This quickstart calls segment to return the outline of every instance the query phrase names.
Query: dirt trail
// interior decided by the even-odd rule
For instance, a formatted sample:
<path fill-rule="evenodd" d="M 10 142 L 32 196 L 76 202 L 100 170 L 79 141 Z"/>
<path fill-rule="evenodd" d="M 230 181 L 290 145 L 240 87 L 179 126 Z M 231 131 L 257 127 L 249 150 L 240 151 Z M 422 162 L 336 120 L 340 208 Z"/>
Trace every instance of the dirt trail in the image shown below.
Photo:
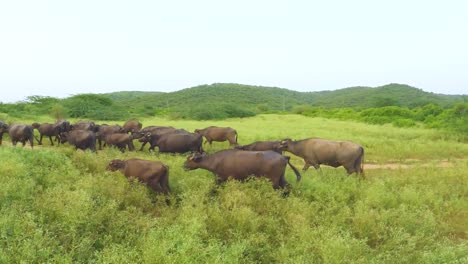
<path fill-rule="evenodd" d="M 450 168 L 455 166 L 455 161 L 449 161 L 445 160 L 437 161 L 432 161 L 432 163 L 429 159 L 429 161 L 420 161 L 424 163 L 420 163 L 409 164 L 395 163 L 373 164 L 364 164 L 364 170 L 381 169 L 407 169 L 420 166 L 425 167 L 435 166 L 441 168 Z M 456 161 L 463 160 L 465 159 L 460 159 Z M 410 160 L 413 161 L 415 160 Z"/>

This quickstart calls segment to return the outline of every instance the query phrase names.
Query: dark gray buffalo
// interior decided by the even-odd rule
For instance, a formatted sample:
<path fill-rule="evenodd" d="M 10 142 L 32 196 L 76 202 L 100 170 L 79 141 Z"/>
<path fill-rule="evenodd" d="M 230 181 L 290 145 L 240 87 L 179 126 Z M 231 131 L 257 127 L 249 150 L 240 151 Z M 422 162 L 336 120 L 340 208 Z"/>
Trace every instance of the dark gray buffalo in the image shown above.
<path fill-rule="evenodd" d="M 148 132 L 144 137 L 151 145 L 149 149 L 154 151 L 154 147 L 158 146 L 159 152 L 166 153 L 183 153 L 191 151 L 192 152 L 203 152 L 202 145 L 202 136 L 198 134 L 190 133 L 169 133 L 160 135 Z"/>
<path fill-rule="evenodd" d="M 61 143 L 63 143 L 67 142 L 71 145 L 75 145 L 75 149 L 79 149 L 84 150 L 89 149 L 94 152 L 96 152 L 96 137 L 94 132 L 86 130 L 72 130 L 72 131 L 61 133 L 60 137 Z"/>
<path fill-rule="evenodd" d="M 2 143 L 3 133 L 6 132 L 8 132 L 8 125 L 2 121 L 0 119 L 0 146 Z"/>
<path fill-rule="evenodd" d="M 231 149 L 217 152 L 211 155 L 206 155 L 198 153 L 194 153 L 188 157 L 184 164 L 185 170 L 192 170 L 202 168 L 214 173 L 218 183 L 225 181 L 230 177 L 239 180 L 245 180 L 250 176 L 263 177 L 268 178 L 272 183 L 274 189 L 283 188 L 287 185 L 285 178 L 285 168 L 288 163 L 296 175 L 297 181 L 300 181 L 301 176 L 297 169 L 289 162 L 289 157 L 277 153 L 273 151 L 246 151 Z"/>
<path fill-rule="evenodd" d="M 179 134 L 184 133 L 189 134 L 191 133 L 183 129 L 178 129 L 173 127 L 163 126 L 148 126 L 139 131 L 145 135 L 149 133 L 160 136 L 164 134 L 172 133 L 175 134 Z M 141 151 L 142 151 L 147 143 L 150 143 L 152 137 L 147 136 L 146 138 L 145 136 L 139 139 L 139 142 L 143 143 L 142 144 L 140 150 Z"/>
<path fill-rule="evenodd" d="M 281 142 L 285 150 L 303 158 L 305 162 L 303 169 L 305 172 L 311 165 L 316 169 L 320 169 L 321 164 L 335 167 L 343 166 L 346 170 L 348 174 L 356 173 L 360 174 L 364 173 L 363 168 L 364 151 L 363 147 L 355 143 L 348 141 L 334 141 L 316 138 L 311 138 L 295 141 L 290 140 L 292 139 L 286 139 Z"/>
<path fill-rule="evenodd" d="M 32 149 L 34 144 L 34 135 L 33 128 L 31 125 L 19 124 L 14 124 L 10 126 L 3 124 L 0 128 L 1 131 L 0 134 L 3 134 L 3 132 L 7 132 L 10 136 L 13 145 L 16 146 L 17 142 L 21 142 L 23 146 L 23 148 L 28 140 Z"/>
<path fill-rule="evenodd" d="M 157 193 L 162 193 L 167 194 L 170 192 L 169 183 L 169 167 L 161 162 L 138 159 L 134 159 L 122 160 L 117 159 L 110 161 L 107 167 L 107 170 L 112 171 L 118 170 L 122 173 L 128 178 L 133 177 L 137 178 L 139 181 L 146 184 Z"/>
<path fill-rule="evenodd" d="M 236 149 L 238 149 L 250 151 L 265 151 L 269 150 L 277 152 L 277 153 L 282 154 L 283 148 L 280 141 L 257 141 L 247 145 L 236 146 Z"/>
<path fill-rule="evenodd" d="M 194 132 L 201 135 L 205 137 L 207 141 L 204 143 L 208 142 L 211 146 L 213 140 L 214 141 L 221 142 L 225 141 L 229 141 L 230 145 L 237 145 L 237 140 L 238 136 L 236 130 L 230 127 L 221 127 L 211 126 L 204 129 L 196 129 Z"/>
<path fill-rule="evenodd" d="M 33 128 L 38 130 L 40 135 L 38 142 L 39 145 L 42 145 L 42 140 L 44 136 L 48 137 L 52 146 L 54 145 L 52 138 L 54 136 L 56 141 L 57 140 L 60 134 L 61 130 L 61 128 L 59 124 L 42 123 L 42 124 L 37 123 L 33 123 L 32 126 Z"/>

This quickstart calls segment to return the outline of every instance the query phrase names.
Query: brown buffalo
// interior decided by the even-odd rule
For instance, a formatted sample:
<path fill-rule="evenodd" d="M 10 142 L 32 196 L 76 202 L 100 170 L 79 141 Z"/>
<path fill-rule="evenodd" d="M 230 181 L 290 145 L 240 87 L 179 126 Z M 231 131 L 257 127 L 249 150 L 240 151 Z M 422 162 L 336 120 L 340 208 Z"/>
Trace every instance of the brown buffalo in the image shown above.
<path fill-rule="evenodd" d="M 107 170 L 112 171 L 118 170 L 122 173 L 128 178 L 133 177 L 146 184 L 157 193 L 162 193 L 167 194 L 170 192 L 169 183 L 169 167 L 161 162 L 138 159 L 134 159 L 122 160 L 117 159 L 110 161 L 107 167 Z"/>
<path fill-rule="evenodd" d="M 130 120 L 124 123 L 123 128 L 126 134 L 127 133 L 129 132 L 132 133 L 132 134 L 141 130 L 142 128 L 142 123 L 136 120 Z"/>
<path fill-rule="evenodd" d="M 150 146 L 149 151 L 154 150 L 155 147 L 158 146 L 159 152 L 176 153 L 183 153 L 191 151 L 194 152 L 203 152 L 202 145 L 202 136 L 198 134 L 190 133 L 168 133 L 160 135 L 158 134 L 148 133 L 143 137 L 146 137 L 146 140 L 150 142 Z"/>
<path fill-rule="evenodd" d="M 230 145 L 237 145 L 237 132 L 235 129 L 228 127 L 219 127 L 211 126 L 204 129 L 195 129 L 195 133 L 199 134 L 205 137 L 207 141 L 206 140 L 205 144 L 208 142 L 211 146 L 212 142 L 212 141 L 216 141 L 220 142 L 225 141 L 229 141 Z"/>
<path fill-rule="evenodd" d="M 195 153 L 189 156 L 185 162 L 184 167 L 187 171 L 202 168 L 210 171 L 215 174 L 218 183 L 225 181 L 230 177 L 239 180 L 244 180 L 250 176 L 265 177 L 269 179 L 275 189 L 284 187 L 288 184 L 285 179 L 285 168 L 288 163 L 296 175 L 297 181 L 300 181 L 301 176 L 297 169 L 289 162 L 289 157 L 277 153 L 273 151 L 246 151 L 231 149 L 229 150 L 223 150 L 210 155 Z"/>
<path fill-rule="evenodd" d="M 248 145 L 236 146 L 236 149 L 238 149 L 250 151 L 265 151 L 269 150 L 274 151 L 280 154 L 282 154 L 283 148 L 280 141 L 257 141 Z"/>
<path fill-rule="evenodd" d="M 70 145 L 74 145 L 75 149 L 79 149 L 84 150 L 89 149 L 94 152 L 96 152 L 96 137 L 94 132 L 86 130 L 72 130 L 72 131 L 61 133 L 60 137 L 61 143 L 69 142 Z"/>
<path fill-rule="evenodd" d="M 78 121 L 78 122 L 70 126 L 71 128 L 71 130 L 86 130 L 90 131 L 97 132 L 98 128 L 98 127 L 94 122 L 90 121 Z"/>
<path fill-rule="evenodd" d="M 142 133 L 138 132 L 131 135 L 127 134 L 118 133 L 110 134 L 106 136 L 105 141 L 108 146 L 115 146 L 121 150 L 123 153 L 125 150 L 127 146 L 129 150 L 130 151 L 134 151 L 135 149 L 133 142 L 133 140 L 138 138 L 142 136 Z"/>
<path fill-rule="evenodd" d="M 33 128 L 31 125 L 19 124 L 14 124 L 10 126 L 4 125 L 1 129 L 2 131 L 7 132 L 10 136 L 13 145 L 16 146 L 17 142 L 21 142 L 24 148 L 26 141 L 29 141 L 31 148 L 33 148 L 34 142 L 33 144 L 34 136 Z"/>
<path fill-rule="evenodd" d="M 320 169 L 320 165 L 322 164 L 335 167 L 343 166 L 349 175 L 355 172 L 359 174 L 363 172 L 363 168 L 364 150 L 362 146 L 349 141 L 334 141 L 316 138 L 311 138 L 295 141 L 286 139 L 281 142 L 285 150 L 290 152 L 300 157 L 304 158 L 305 164 L 302 171 L 306 171 L 311 165 L 316 169 Z"/>
<path fill-rule="evenodd" d="M 42 145 L 42 140 L 44 135 L 45 136 L 49 137 L 50 142 L 53 147 L 54 144 L 52 138 L 54 136 L 56 141 L 58 139 L 61 132 L 61 129 L 60 124 L 55 123 L 57 124 L 43 123 L 41 124 L 37 123 L 33 123 L 32 126 L 33 128 L 38 130 L 40 135 L 38 142 L 39 145 Z"/>
<path fill-rule="evenodd" d="M 98 127 L 98 130 L 96 136 L 98 142 L 99 148 L 100 151 L 102 148 L 102 143 L 104 140 L 104 147 L 107 144 L 105 140 L 107 136 L 116 133 L 125 133 L 124 129 L 119 125 L 109 125 L 103 124 Z"/>

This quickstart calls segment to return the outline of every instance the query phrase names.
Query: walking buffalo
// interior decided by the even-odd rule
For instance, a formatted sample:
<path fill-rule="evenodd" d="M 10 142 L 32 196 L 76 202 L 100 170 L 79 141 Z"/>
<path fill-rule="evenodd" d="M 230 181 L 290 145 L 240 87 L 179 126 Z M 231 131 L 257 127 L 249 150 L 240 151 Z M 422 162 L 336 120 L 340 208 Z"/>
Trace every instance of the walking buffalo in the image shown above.
<path fill-rule="evenodd" d="M 284 149 L 304 159 L 305 163 L 302 171 L 306 171 L 311 165 L 316 169 L 320 169 L 320 165 L 322 164 L 335 167 L 343 166 L 349 175 L 355 172 L 359 174 L 363 173 L 363 168 L 364 150 L 362 146 L 349 141 L 334 141 L 316 138 L 310 138 L 308 139 L 294 141 L 290 139 L 286 139 L 281 142 Z"/>
<path fill-rule="evenodd" d="M 110 161 L 107 167 L 107 170 L 112 171 L 118 170 L 122 173 L 128 178 L 133 177 L 137 178 L 139 181 L 146 184 L 157 193 L 162 193 L 167 194 L 170 192 L 169 181 L 169 167 L 161 162 L 138 159 L 134 159 L 122 160 L 117 159 Z"/>
<path fill-rule="evenodd" d="M 168 133 L 160 135 L 148 132 L 144 137 L 146 141 L 150 142 L 150 146 L 149 151 L 154 150 L 155 147 L 158 146 L 159 152 L 178 153 L 184 153 L 189 151 L 196 152 L 203 152 L 202 145 L 202 136 L 198 134 L 190 133 Z"/>
<path fill-rule="evenodd" d="M 102 143 L 104 140 L 104 146 L 106 146 L 106 137 L 112 134 L 117 133 L 125 133 L 124 129 L 121 126 L 117 125 L 106 125 L 104 124 L 99 126 L 97 132 L 96 137 L 98 142 L 99 148 L 100 151 L 102 148 Z"/>
<path fill-rule="evenodd" d="M 10 136 L 13 145 L 16 146 L 17 142 L 21 142 L 24 148 L 26 141 L 29 141 L 31 148 L 33 148 L 34 142 L 33 144 L 34 136 L 33 128 L 31 125 L 19 124 L 14 124 L 10 126 L 8 126 L 4 124 L 1 129 L 2 130 L 1 134 L 3 134 L 3 132 L 7 132 Z"/>
<path fill-rule="evenodd" d="M 94 132 L 86 130 L 72 130 L 72 131 L 61 133 L 60 137 L 61 143 L 69 142 L 70 145 L 74 145 L 75 149 L 79 149 L 84 150 L 89 149 L 94 152 L 96 152 L 96 137 Z"/>
<path fill-rule="evenodd" d="M 99 126 L 97 126 L 94 122 L 90 121 L 79 121 L 69 127 L 71 127 L 71 130 L 87 130 L 95 132 L 97 132 Z"/>
<path fill-rule="evenodd" d="M 236 145 L 236 149 L 238 149 L 250 151 L 265 151 L 269 150 L 274 151 L 280 154 L 282 154 L 283 148 L 280 141 L 257 141 L 247 145 L 237 146 Z"/>
<path fill-rule="evenodd" d="M 252 175 L 258 177 L 266 177 L 272 182 L 273 188 L 284 188 L 287 184 L 285 177 L 285 168 L 288 163 L 296 175 L 297 182 L 301 180 L 301 176 L 297 169 L 289 162 L 289 157 L 277 153 L 273 151 L 245 151 L 233 149 L 219 151 L 211 155 L 206 155 L 198 153 L 194 153 L 187 158 L 184 164 L 185 170 L 192 170 L 202 168 L 214 173 L 218 183 L 225 181 L 230 177 L 239 180 L 244 180 Z"/>
<path fill-rule="evenodd" d="M 169 133 L 189 133 L 188 131 L 181 129 L 177 129 L 173 127 L 161 126 L 148 126 L 139 131 L 145 134 L 143 135 L 147 135 L 149 133 L 156 135 L 161 135 Z M 151 137 L 147 136 L 145 136 L 139 139 L 139 142 L 143 143 L 142 144 L 140 150 L 141 151 L 144 149 L 145 145 L 151 141 Z"/>
<path fill-rule="evenodd" d="M 3 133 L 8 131 L 8 125 L 6 124 L 2 121 L 0 121 L 0 144 L 1 146 L 2 142 Z"/>
<path fill-rule="evenodd" d="M 56 141 L 57 140 L 60 134 L 61 130 L 60 124 L 55 123 L 57 124 L 43 123 L 41 124 L 37 123 L 33 123 L 32 126 L 33 128 L 38 130 L 40 135 L 38 142 L 39 145 L 42 145 L 42 140 L 44 135 L 45 136 L 49 137 L 50 142 L 53 147 L 54 144 L 52 138 L 54 136 Z"/>
<path fill-rule="evenodd" d="M 237 132 L 235 129 L 228 127 L 219 127 L 211 126 L 204 129 L 195 129 L 195 133 L 199 134 L 205 137 L 207 141 L 204 143 L 208 142 L 211 146 L 212 142 L 212 141 L 216 141 L 220 142 L 225 141 L 229 141 L 230 145 L 237 145 Z"/>
<path fill-rule="evenodd" d="M 142 123 L 136 120 L 130 120 L 124 123 L 123 128 L 126 134 L 127 133 L 129 132 L 132 133 L 132 134 L 141 130 L 142 128 Z"/>
<path fill-rule="evenodd" d="M 117 133 L 107 135 L 105 139 L 106 144 L 110 146 L 115 146 L 121 150 L 123 153 L 125 150 L 127 146 L 129 150 L 130 151 L 134 151 L 135 149 L 133 142 L 133 140 L 138 138 L 142 136 L 141 132 L 138 132 L 131 135 L 127 134 Z"/>

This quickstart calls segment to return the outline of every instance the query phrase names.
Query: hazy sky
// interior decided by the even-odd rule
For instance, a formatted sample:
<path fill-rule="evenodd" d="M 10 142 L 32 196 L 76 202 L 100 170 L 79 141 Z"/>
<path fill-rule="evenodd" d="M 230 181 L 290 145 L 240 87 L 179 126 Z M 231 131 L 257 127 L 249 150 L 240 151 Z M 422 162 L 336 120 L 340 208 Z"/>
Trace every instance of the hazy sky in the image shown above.
<path fill-rule="evenodd" d="M 452 94 L 468 94 L 468 0 L 462 0 L 398 0 L 384 1 L 372 0 L 334 1 L 292 0 L 276 1 L 272 0 L 122 1 L 63 1 L 17 1 L 0 1 L 0 102 L 19 101 L 30 95 L 64 97 L 81 93 L 100 93 L 125 90 L 154 91 L 173 91 L 197 85 L 219 82 L 229 82 L 280 87 L 300 91 L 330 90 L 353 86 L 377 86 L 389 83 L 404 83 L 432 92 Z"/>

